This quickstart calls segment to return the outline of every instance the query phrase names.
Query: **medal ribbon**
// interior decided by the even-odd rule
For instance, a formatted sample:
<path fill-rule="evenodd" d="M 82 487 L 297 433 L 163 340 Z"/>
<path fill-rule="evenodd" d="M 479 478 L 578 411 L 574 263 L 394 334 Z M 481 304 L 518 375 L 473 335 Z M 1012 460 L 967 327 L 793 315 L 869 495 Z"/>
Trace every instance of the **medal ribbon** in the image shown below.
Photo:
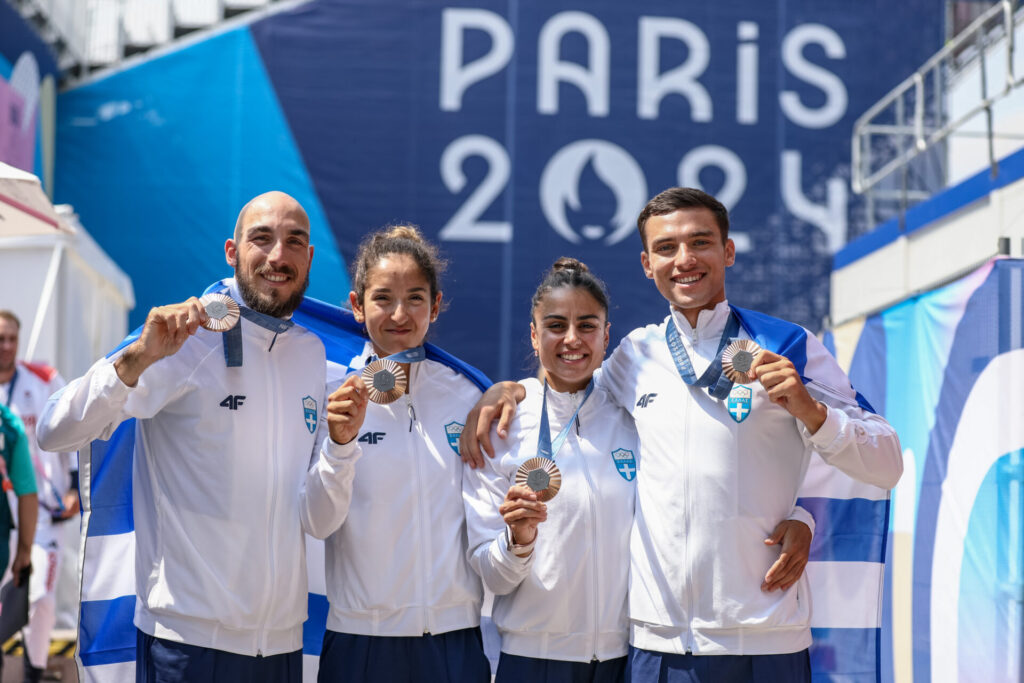
<path fill-rule="evenodd" d="M 732 382 L 722 373 L 721 355 L 726 346 L 739 333 L 739 321 L 731 312 L 713 361 L 698 380 L 696 376 L 674 320 L 671 315 L 666 328 L 666 341 L 680 376 L 688 386 L 708 387 L 708 392 L 712 397 L 721 400 L 727 397 L 732 386 Z"/>
<path fill-rule="evenodd" d="M 223 332 L 224 352 L 227 367 L 241 367 L 243 358 L 242 339 L 242 323 L 241 318 L 235 326 Z M 295 324 L 292 320 L 278 318 L 257 312 L 239 303 L 240 317 L 274 333 L 276 342 L 276 335 L 286 331 Z M 229 292 L 225 289 L 219 291 L 230 296 Z"/>
<path fill-rule="evenodd" d="M 595 387 L 593 380 L 589 382 L 582 399 L 573 414 L 567 421 L 553 443 L 550 437 L 550 425 L 546 406 L 548 385 L 545 379 L 542 406 L 542 413 L 539 431 L 538 452 L 541 456 L 553 460 L 563 444 L 578 414 Z"/>
<path fill-rule="evenodd" d="M 400 363 L 414 363 L 422 361 L 426 359 L 426 354 L 425 347 L 421 345 L 416 347 L 405 350 L 388 356 L 381 360 L 391 360 Z M 370 357 L 375 359 L 375 355 Z"/>

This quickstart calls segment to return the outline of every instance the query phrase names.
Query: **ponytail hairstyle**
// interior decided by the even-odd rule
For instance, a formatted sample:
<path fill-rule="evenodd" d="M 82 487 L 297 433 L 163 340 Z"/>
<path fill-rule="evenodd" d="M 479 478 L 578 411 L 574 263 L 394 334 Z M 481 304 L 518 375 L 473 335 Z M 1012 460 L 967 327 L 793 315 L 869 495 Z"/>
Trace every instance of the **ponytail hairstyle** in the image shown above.
<path fill-rule="evenodd" d="M 582 289 L 589 293 L 602 308 L 607 319 L 609 304 L 608 296 L 603 282 L 590 272 L 589 268 L 579 260 L 563 256 L 556 260 L 549 269 L 532 297 L 531 306 L 531 320 L 538 306 L 547 294 L 553 290 L 564 287 Z"/>
<path fill-rule="evenodd" d="M 390 225 L 369 235 L 360 243 L 355 262 L 353 280 L 353 288 L 360 305 L 364 305 L 364 296 L 370 272 L 381 260 L 390 255 L 407 255 L 411 257 L 430 286 L 431 300 L 435 299 L 440 290 L 439 280 L 447 264 L 439 257 L 437 248 L 425 240 L 418 228 L 412 224 Z"/>

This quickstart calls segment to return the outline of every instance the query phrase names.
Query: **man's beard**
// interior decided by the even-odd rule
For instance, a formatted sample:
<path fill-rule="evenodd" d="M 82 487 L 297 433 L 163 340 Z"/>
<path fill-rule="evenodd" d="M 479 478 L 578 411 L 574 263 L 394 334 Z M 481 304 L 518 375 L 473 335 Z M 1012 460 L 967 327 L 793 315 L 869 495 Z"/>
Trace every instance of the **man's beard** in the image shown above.
<path fill-rule="evenodd" d="M 290 315 L 299 307 L 309 283 L 308 273 L 304 278 L 298 290 L 288 298 L 281 301 L 261 293 L 253 286 L 250 279 L 235 265 L 235 280 L 244 303 L 253 311 L 277 318 L 284 318 Z M 272 273 L 276 272 L 295 277 L 296 273 L 291 268 L 278 270 L 265 265 L 256 270 L 255 276 L 266 273 Z"/>

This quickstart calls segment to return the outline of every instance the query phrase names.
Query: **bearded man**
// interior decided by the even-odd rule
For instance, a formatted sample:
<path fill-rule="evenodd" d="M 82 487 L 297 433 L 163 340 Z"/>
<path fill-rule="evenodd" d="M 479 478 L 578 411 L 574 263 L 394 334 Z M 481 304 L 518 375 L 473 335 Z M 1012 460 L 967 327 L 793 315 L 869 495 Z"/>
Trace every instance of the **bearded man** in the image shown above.
<path fill-rule="evenodd" d="M 240 212 L 233 235 L 225 244 L 226 261 L 236 273 L 223 292 L 239 305 L 237 324 L 223 332 L 217 324 L 234 305 L 221 299 L 220 309 L 209 309 L 196 298 L 150 310 L 139 336 L 50 398 L 36 429 L 41 447 L 53 451 L 74 451 L 97 439 L 108 439 L 121 422 L 135 417 L 133 477 L 137 648 L 136 681 L 256 681 L 300 683 L 302 667 L 302 625 L 306 618 L 307 592 L 304 541 L 299 515 L 299 491 L 314 448 L 318 414 L 324 408 L 325 350 L 318 337 L 289 320 L 306 290 L 313 252 L 308 217 L 297 201 L 282 192 L 271 192 L 252 199 Z"/>

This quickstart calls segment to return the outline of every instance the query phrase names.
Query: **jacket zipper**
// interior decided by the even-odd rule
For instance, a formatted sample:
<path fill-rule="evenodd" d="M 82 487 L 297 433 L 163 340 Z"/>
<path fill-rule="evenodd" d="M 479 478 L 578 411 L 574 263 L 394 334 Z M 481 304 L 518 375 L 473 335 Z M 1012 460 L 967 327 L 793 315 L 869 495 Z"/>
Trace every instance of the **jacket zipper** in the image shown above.
<path fill-rule="evenodd" d="M 589 491 L 589 506 L 591 539 L 592 567 L 590 572 L 591 584 L 591 598 L 588 602 L 591 607 L 591 617 L 590 621 L 592 661 L 598 661 L 597 648 L 599 637 L 598 630 L 600 607 L 602 600 L 600 589 L 601 580 L 600 573 L 601 562 L 600 543 L 600 534 L 598 534 L 598 511 L 595 503 L 597 491 L 578 438 L 576 444 L 576 451 Z M 579 423 L 577 414 L 577 428 Z"/>
<path fill-rule="evenodd" d="M 268 553 L 270 560 L 268 569 L 269 583 L 267 595 L 274 595 L 275 577 L 274 559 L 277 555 L 275 539 L 276 529 L 273 523 L 277 496 L 277 475 L 276 466 L 277 458 L 270 457 L 270 475 L 269 479 L 271 490 L 270 502 L 267 521 L 270 532 L 269 537 L 270 552 Z M 266 629 L 267 615 L 265 610 L 259 626 L 259 644 L 257 652 L 257 656 L 263 656 L 263 651 L 266 647 Z M 272 364 L 268 363 L 270 370 L 270 391 L 267 395 L 275 398 L 272 403 L 279 403 L 278 378 Z M 277 444 L 279 437 L 276 421 L 273 414 L 268 422 L 272 425 L 272 436 L 270 443 L 275 446 L 272 452 L 277 452 Z M 284 413 L 283 406 L 277 406 L 280 411 Z M 270 347 L 266 352 L 270 353 Z M 268 600 L 268 610 L 270 605 Z"/>
<path fill-rule="evenodd" d="M 417 560 L 418 570 L 416 580 L 418 609 L 421 615 L 422 630 L 425 635 L 429 633 L 425 595 L 425 582 L 430 578 L 427 574 L 426 559 L 429 554 L 429 550 L 426 546 L 430 538 L 427 529 L 424 528 L 427 518 L 426 512 L 423 508 L 423 498 L 421 494 L 424 489 L 423 474 L 421 459 L 421 448 L 417 447 L 417 438 L 422 436 L 421 427 L 416 419 L 416 414 L 411 395 L 413 384 L 411 380 L 414 366 L 410 366 L 410 377 L 409 388 L 404 397 L 409 418 L 409 431 L 412 435 L 414 424 L 416 428 L 415 436 L 410 437 L 407 445 L 406 452 L 412 454 L 414 464 L 416 481 L 414 486 L 415 504 L 417 512 L 419 541 L 417 551 Z"/>
<path fill-rule="evenodd" d="M 694 569 L 690 552 L 691 501 L 689 492 L 690 470 L 689 454 L 692 439 L 690 437 L 693 431 L 690 424 L 690 404 L 693 397 L 687 396 L 683 402 L 684 406 L 685 443 L 683 450 L 683 461 L 682 494 L 684 502 L 684 532 L 683 536 L 684 552 L 684 565 L 687 570 L 687 598 L 686 653 L 692 653 L 694 647 L 692 626 L 694 622 L 693 606 L 694 602 L 693 591 L 693 586 L 695 582 Z M 692 390 L 684 386 L 682 390 L 688 393 Z"/>

